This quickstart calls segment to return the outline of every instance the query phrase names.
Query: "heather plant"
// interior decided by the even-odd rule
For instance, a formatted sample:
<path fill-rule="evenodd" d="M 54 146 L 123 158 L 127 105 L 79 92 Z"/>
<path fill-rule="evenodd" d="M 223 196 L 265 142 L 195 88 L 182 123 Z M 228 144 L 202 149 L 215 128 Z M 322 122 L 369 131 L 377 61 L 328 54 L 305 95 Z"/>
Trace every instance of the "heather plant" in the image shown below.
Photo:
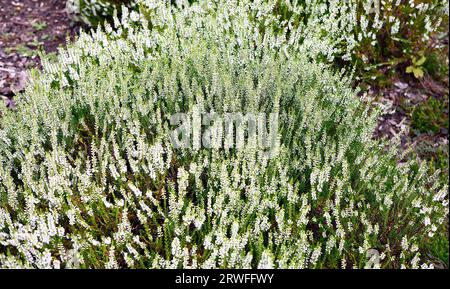
<path fill-rule="evenodd" d="M 43 60 L 44 72 L 31 75 L 32 84 L 17 99 L 17 111 L 1 109 L 0 139 L 0 267 L 82 268 L 362 268 L 369 265 L 386 268 L 428 268 L 433 266 L 426 258 L 426 247 L 448 215 L 448 186 L 438 180 L 439 173 L 428 175 L 426 166 L 414 160 L 399 162 L 398 152 L 371 137 L 378 114 L 355 96 L 350 77 L 314 60 L 307 48 L 289 43 L 287 35 L 267 30 L 263 36 L 248 18 L 255 12 L 253 7 L 219 3 L 215 13 L 210 13 L 208 7 L 195 4 L 182 10 L 159 2 L 143 12 L 152 14 L 151 23 L 140 13 L 123 11 L 121 20 L 115 17 L 115 31 L 103 32 L 100 28 L 90 34 L 82 33 L 76 42 L 60 52 L 56 63 Z M 174 148 L 169 140 L 174 129 L 169 120 L 177 112 L 192 115 L 209 112 L 226 113 L 276 113 L 279 117 L 274 158 L 254 146 L 209 148 L 198 146 Z M 192 143 L 198 143 L 198 136 L 193 135 Z"/>
<path fill-rule="evenodd" d="M 225 7 L 220 2 L 229 3 L 232 9 L 225 8 L 228 12 L 229 21 L 233 21 L 235 14 L 234 8 L 238 6 L 251 6 L 252 10 L 247 20 L 253 22 L 261 34 L 268 30 L 275 31 L 280 37 L 287 36 L 292 43 L 301 43 L 302 47 L 316 51 L 319 60 L 357 69 L 357 80 L 367 80 L 386 77 L 389 73 L 395 73 L 396 68 L 414 67 L 413 59 L 421 59 L 425 61 L 432 51 L 440 50 L 439 38 L 446 34 L 448 23 L 448 1 L 436 0 L 352 0 L 348 1 L 328 0 L 313 0 L 303 1 L 293 0 L 233 1 L 182 1 L 150 1 L 141 0 L 137 1 L 125 1 L 128 6 L 138 10 L 143 8 L 147 10 L 166 2 L 178 7 L 187 7 L 194 2 L 209 8 L 211 14 Z M 112 16 L 115 6 L 109 5 L 105 8 L 99 3 L 86 1 L 82 4 L 74 5 L 84 18 L 91 19 L 92 11 L 102 11 L 95 13 Z M 417 67 L 414 75 L 418 77 L 423 74 L 422 68 Z M 152 22 L 152 13 L 146 13 L 148 21 Z M 90 20 L 91 24 L 98 24 L 97 20 Z"/>
<path fill-rule="evenodd" d="M 447 31 L 448 21 L 448 1 L 432 0 L 410 0 L 406 1 L 398 0 L 380 1 L 376 0 L 336 1 L 326 1 L 318 0 L 311 6 L 309 22 L 309 26 L 321 33 L 336 50 L 337 61 L 353 65 L 358 71 L 358 78 L 366 79 L 384 77 L 388 74 L 397 72 L 394 68 L 410 66 L 415 68 L 414 75 L 420 78 L 423 73 L 421 68 L 415 66 L 414 59 L 421 59 L 422 63 L 426 61 L 426 56 L 433 50 L 440 49 L 439 38 Z"/>

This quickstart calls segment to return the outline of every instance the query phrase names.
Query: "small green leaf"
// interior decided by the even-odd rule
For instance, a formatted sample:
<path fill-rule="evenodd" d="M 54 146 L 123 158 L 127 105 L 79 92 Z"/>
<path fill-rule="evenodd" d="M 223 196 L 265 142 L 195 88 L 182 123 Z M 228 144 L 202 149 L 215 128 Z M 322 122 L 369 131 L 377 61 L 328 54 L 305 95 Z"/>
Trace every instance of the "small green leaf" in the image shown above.
<path fill-rule="evenodd" d="M 406 69 L 406 73 L 412 73 L 414 68 L 413 66 L 408 66 Z"/>
<path fill-rule="evenodd" d="M 417 66 L 421 66 L 426 61 L 426 57 L 424 56 L 423 56 L 414 64 Z"/>
<path fill-rule="evenodd" d="M 415 67 L 413 70 L 414 76 L 417 78 L 419 78 L 423 77 L 424 73 L 422 69 L 419 67 Z"/>

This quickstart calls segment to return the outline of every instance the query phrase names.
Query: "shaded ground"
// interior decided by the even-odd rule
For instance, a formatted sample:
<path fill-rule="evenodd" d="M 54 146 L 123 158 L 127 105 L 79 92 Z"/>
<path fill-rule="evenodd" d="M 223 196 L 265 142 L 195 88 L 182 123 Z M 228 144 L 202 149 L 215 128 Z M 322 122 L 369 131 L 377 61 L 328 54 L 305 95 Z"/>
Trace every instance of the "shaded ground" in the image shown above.
<path fill-rule="evenodd" d="M 13 107 L 14 103 L 11 99 L 16 92 L 23 90 L 27 77 L 26 70 L 32 67 L 40 66 L 38 52 L 43 51 L 50 53 L 55 53 L 58 47 L 65 44 L 67 37 L 73 37 L 79 29 L 79 25 L 70 20 L 65 11 L 65 0 L 0 0 L 0 97 L 4 99 L 7 105 Z"/>
<path fill-rule="evenodd" d="M 433 80 L 430 76 L 426 76 L 422 79 L 418 80 L 406 79 L 393 81 L 392 87 L 380 89 L 370 89 L 368 93 L 375 101 L 379 105 L 383 106 L 386 111 L 379 119 L 378 125 L 374 133 L 374 138 L 380 138 L 384 137 L 391 138 L 400 134 L 402 148 L 406 149 L 411 146 L 419 148 L 425 144 L 436 149 L 443 146 L 448 146 L 448 119 L 449 115 L 448 104 L 448 82 Z M 425 157 L 424 152 L 418 151 L 419 155 Z"/>

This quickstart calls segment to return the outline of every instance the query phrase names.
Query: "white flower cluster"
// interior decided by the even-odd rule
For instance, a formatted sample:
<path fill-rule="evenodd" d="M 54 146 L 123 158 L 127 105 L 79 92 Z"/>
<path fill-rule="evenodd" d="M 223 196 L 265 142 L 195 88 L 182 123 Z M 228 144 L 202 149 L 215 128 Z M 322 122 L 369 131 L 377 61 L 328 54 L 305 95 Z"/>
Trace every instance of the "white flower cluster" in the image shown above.
<path fill-rule="evenodd" d="M 448 0 L 405 0 L 349 0 L 345 1 L 333 0 L 310 0 L 306 1 L 288 0 L 233 1 L 216 0 L 212 1 L 198 0 L 191 1 L 179 0 L 172 4 L 174 9 L 186 9 L 190 11 L 198 11 L 202 9 L 221 12 L 217 22 L 210 25 L 222 25 L 223 31 L 228 32 L 232 22 L 236 21 L 243 9 L 251 12 L 243 24 L 247 26 L 250 21 L 257 31 L 255 37 L 269 29 L 275 30 L 277 39 L 272 45 L 280 46 L 285 42 L 322 60 L 329 62 L 339 59 L 351 65 L 356 65 L 367 70 L 382 64 L 380 59 L 372 59 L 384 55 L 382 51 L 390 48 L 384 46 L 394 46 L 397 54 L 401 53 L 409 58 L 427 45 L 432 34 L 438 31 L 444 21 L 448 21 Z M 119 3 L 126 4 L 136 10 L 140 7 L 145 7 L 152 11 L 174 1 L 148 0 L 116 1 L 105 0 L 68 0 L 69 11 L 73 11 L 83 19 L 86 23 L 97 24 L 97 13 L 103 17 L 112 16 L 114 9 L 120 7 Z M 126 17 L 132 22 L 138 20 L 136 11 L 129 14 L 125 12 Z M 144 17 L 153 24 L 154 13 L 144 13 Z M 243 41 L 239 37 L 236 41 Z"/>
<path fill-rule="evenodd" d="M 412 161 L 397 165 L 397 152 L 370 138 L 378 116 L 356 98 L 348 77 L 333 72 L 326 65 L 312 61 L 307 46 L 290 42 L 289 32 L 261 31 L 249 19 L 269 8 L 261 4 L 216 3 L 214 9 L 206 2 L 179 9 L 161 1 L 145 1 L 150 21 L 140 14 L 129 17 L 127 8 L 123 8 L 121 21 L 115 16 L 115 29 L 108 33 L 99 29 L 90 35 L 82 33 L 76 43 L 59 54 L 57 64 L 43 60 L 44 72 L 32 75 L 32 84 L 17 99 L 19 109 L 10 112 L 1 107 L 0 146 L 0 267 L 83 268 L 363 268 L 368 260 L 367 251 L 376 248 L 380 254 L 380 267 L 429 267 L 421 254 L 422 241 L 432 236 L 448 216 L 448 186 L 440 182 L 437 173 L 430 177 L 423 165 Z M 274 159 L 251 147 L 238 150 L 221 148 L 175 149 L 171 146 L 169 116 L 175 113 L 191 113 L 194 107 L 201 112 L 279 113 L 279 152 Z M 142 27 L 136 26 L 132 18 L 143 23 Z"/>

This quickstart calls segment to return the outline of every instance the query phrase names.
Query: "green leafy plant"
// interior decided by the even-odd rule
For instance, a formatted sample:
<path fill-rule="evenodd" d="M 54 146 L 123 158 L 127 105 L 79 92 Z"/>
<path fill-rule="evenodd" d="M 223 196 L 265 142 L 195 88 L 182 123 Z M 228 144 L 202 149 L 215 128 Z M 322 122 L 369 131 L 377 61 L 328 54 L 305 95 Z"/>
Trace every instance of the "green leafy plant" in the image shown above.
<path fill-rule="evenodd" d="M 449 239 L 448 233 L 446 234 L 440 234 L 433 239 L 428 246 L 431 256 L 438 259 L 440 262 L 444 264 L 444 268 L 449 268 L 449 251 L 448 253 L 449 242 L 448 237 Z M 446 229 L 447 233 L 448 231 L 448 226 Z"/>
<path fill-rule="evenodd" d="M 413 130 L 416 130 L 421 133 L 439 133 L 441 129 L 449 129 L 448 110 L 448 95 L 446 95 L 444 99 L 437 99 L 433 97 L 429 97 L 426 101 L 415 107 L 412 113 L 412 126 Z"/>
<path fill-rule="evenodd" d="M 424 70 L 423 70 L 422 66 L 425 62 L 427 57 L 423 56 L 418 60 L 417 61 L 416 57 L 412 57 L 412 65 L 408 66 L 406 69 L 406 73 L 413 73 L 414 77 L 417 78 L 422 78 L 424 74 Z"/>
<path fill-rule="evenodd" d="M 48 24 L 44 21 L 40 22 L 42 21 L 35 21 L 37 22 L 32 22 L 31 24 L 34 29 L 38 31 L 45 30 L 43 29 L 47 28 Z"/>

